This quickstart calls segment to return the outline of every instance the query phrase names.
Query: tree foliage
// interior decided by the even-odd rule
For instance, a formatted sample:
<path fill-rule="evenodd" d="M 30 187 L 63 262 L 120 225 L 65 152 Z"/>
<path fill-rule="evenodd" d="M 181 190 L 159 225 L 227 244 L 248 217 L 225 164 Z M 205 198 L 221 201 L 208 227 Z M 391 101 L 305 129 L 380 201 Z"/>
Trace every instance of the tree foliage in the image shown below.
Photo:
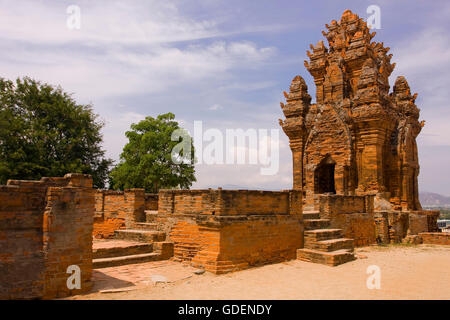
<path fill-rule="evenodd" d="M 193 142 L 187 132 L 180 128 L 178 122 L 174 121 L 175 116 L 171 113 L 167 113 L 154 118 L 148 117 L 136 124 L 131 124 L 131 130 L 126 132 L 126 136 L 129 141 L 125 146 L 120 157 L 121 161 L 111 172 L 110 177 L 110 184 L 113 189 L 143 188 L 148 192 L 158 192 L 159 189 L 168 188 L 189 188 L 196 179 L 194 175 L 195 171 L 193 162 L 194 152 Z M 172 139 L 172 134 L 179 132 L 183 130 L 189 144 L 191 149 L 187 152 L 182 150 L 174 149 L 183 140 L 182 136 L 176 139 Z M 178 160 L 186 160 L 184 161 L 172 161 L 172 151 L 176 151 Z"/>
<path fill-rule="evenodd" d="M 109 168 L 112 162 L 104 157 L 104 151 L 101 147 L 102 137 L 100 131 L 103 126 L 101 122 L 97 121 L 97 116 L 93 113 L 91 105 L 78 105 L 71 96 L 63 91 L 60 87 L 54 87 L 26 77 L 22 79 L 18 78 L 15 82 L 0 78 L 0 183 L 4 184 L 8 179 L 39 179 L 45 176 L 62 176 L 67 173 L 84 173 L 93 175 L 94 186 L 103 188 L 107 179 Z"/>

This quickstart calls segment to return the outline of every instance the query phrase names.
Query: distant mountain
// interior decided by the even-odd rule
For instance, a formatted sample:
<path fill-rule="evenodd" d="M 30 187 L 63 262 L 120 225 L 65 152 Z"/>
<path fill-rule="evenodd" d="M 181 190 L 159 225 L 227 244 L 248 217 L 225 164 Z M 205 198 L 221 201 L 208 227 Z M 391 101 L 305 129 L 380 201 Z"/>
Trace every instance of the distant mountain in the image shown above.
<path fill-rule="evenodd" d="M 421 192 L 419 195 L 420 201 L 422 205 L 422 206 L 427 207 L 425 206 L 437 207 L 441 206 L 442 207 L 446 207 L 450 206 L 450 197 L 435 193 L 427 192 Z"/>
<path fill-rule="evenodd" d="M 205 188 L 210 188 L 215 189 L 219 188 L 219 187 L 225 190 L 262 190 L 271 191 L 275 191 L 278 189 L 270 189 L 262 187 L 252 187 L 239 185 L 229 184 L 226 184 L 222 185 L 210 185 Z"/>

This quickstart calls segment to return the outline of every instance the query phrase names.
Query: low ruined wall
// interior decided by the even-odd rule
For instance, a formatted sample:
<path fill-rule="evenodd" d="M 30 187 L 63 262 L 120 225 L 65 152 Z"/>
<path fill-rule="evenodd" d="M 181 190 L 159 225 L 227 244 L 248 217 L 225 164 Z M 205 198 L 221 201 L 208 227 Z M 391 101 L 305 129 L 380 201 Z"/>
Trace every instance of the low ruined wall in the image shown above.
<path fill-rule="evenodd" d="M 114 237 L 114 230 L 125 229 L 125 222 L 126 214 L 128 210 L 128 206 L 124 191 L 101 190 L 97 190 L 95 194 L 95 210 L 96 208 L 93 230 L 93 236 L 96 238 L 110 238 Z"/>
<path fill-rule="evenodd" d="M 435 210 L 433 211 L 421 210 L 419 211 L 413 211 L 407 212 L 401 211 L 375 212 L 375 220 L 376 226 L 377 242 L 382 243 L 400 243 L 407 236 L 417 235 L 423 232 L 434 232 L 437 228 L 437 218 L 440 212 Z"/>
<path fill-rule="evenodd" d="M 43 295 L 44 285 L 44 273 L 45 267 L 44 263 L 43 240 L 43 211 L 45 207 L 45 197 L 46 187 L 30 186 L 25 187 L 13 186 L 0 186 L 0 299 L 29 299 L 38 298 Z"/>
<path fill-rule="evenodd" d="M 428 232 L 429 228 L 428 227 L 428 219 L 426 215 L 423 215 L 410 213 L 408 216 L 409 219 L 408 224 L 408 234 L 411 235 L 416 235 L 423 232 Z"/>
<path fill-rule="evenodd" d="M 165 214 L 175 213 L 180 214 L 197 214 L 220 215 L 247 215 L 256 214 L 260 215 L 269 214 L 284 214 L 289 211 L 289 193 L 282 191 L 277 192 L 267 191 L 241 190 L 224 190 L 220 189 L 216 190 L 208 189 L 206 190 L 162 190 L 159 194 L 159 198 L 158 209 L 160 213 Z"/>
<path fill-rule="evenodd" d="M 321 218 L 326 219 L 330 219 L 330 224 L 332 228 L 342 229 L 343 237 L 354 239 L 354 246 L 365 246 L 371 244 L 376 243 L 377 239 L 377 229 L 376 222 L 373 215 L 373 208 L 374 196 L 356 196 L 334 195 L 321 195 L 319 200 L 320 214 Z"/>
<path fill-rule="evenodd" d="M 96 238 L 110 238 L 114 237 L 114 231 L 126 228 L 133 228 L 136 222 L 145 222 L 145 210 L 157 210 L 157 195 L 151 194 L 145 194 L 144 189 L 131 189 L 123 191 L 103 190 L 97 190 L 95 196 L 95 206 L 96 210 L 94 223 L 93 236 Z"/>
<path fill-rule="evenodd" d="M 375 219 L 372 215 L 365 213 L 350 213 L 346 214 L 333 214 L 331 218 L 331 227 L 333 228 L 342 229 L 343 236 L 346 238 L 354 239 L 354 245 L 358 247 L 362 246 L 366 246 L 377 242 L 376 227 Z"/>
<path fill-rule="evenodd" d="M 75 174 L 69 174 L 62 178 L 44 178 L 39 181 L 25 181 L 9 180 L 7 186 L 0 186 L 0 299 L 26 299 L 63 297 L 84 292 L 90 289 L 90 280 L 92 269 L 92 223 L 94 211 L 94 195 L 92 187 L 92 180 L 90 176 Z M 66 282 L 69 276 L 66 272 L 69 265 L 78 265 L 81 270 L 81 289 L 68 290 Z"/>
<path fill-rule="evenodd" d="M 446 232 L 428 232 L 426 233 L 420 233 L 419 235 L 422 239 L 424 244 L 446 245 L 450 245 L 450 233 Z"/>
<path fill-rule="evenodd" d="M 64 297 L 88 291 L 92 286 L 91 280 L 92 270 L 92 239 L 94 204 L 94 190 L 91 188 L 64 188 L 50 187 L 47 192 L 47 203 L 44 215 L 44 226 L 43 230 L 44 244 L 43 248 L 45 255 L 45 271 L 44 294 L 43 298 L 55 298 Z M 80 270 L 81 282 L 81 289 L 69 289 L 67 285 L 67 281 L 69 274 L 67 272 L 69 266 L 77 266 Z"/>
<path fill-rule="evenodd" d="M 145 196 L 145 210 L 150 210 L 154 211 L 158 210 L 158 194 L 154 194 L 146 193 Z"/>
<path fill-rule="evenodd" d="M 334 214 L 361 213 L 373 213 L 373 208 L 374 196 L 356 196 L 334 195 L 321 195 L 319 201 L 320 213 L 322 218 L 328 218 Z"/>
<path fill-rule="evenodd" d="M 303 227 L 296 216 L 287 215 L 271 216 L 255 216 L 249 215 L 236 220 L 227 217 L 220 219 L 212 216 L 209 221 L 180 220 L 174 226 L 171 232 L 171 239 L 174 243 L 174 257 L 182 261 L 191 261 L 194 266 L 201 267 L 208 271 L 216 273 L 224 273 L 243 269 L 253 266 L 295 259 L 297 249 L 303 247 Z"/>
<path fill-rule="evenodd" d="M 159 213 L 157 219 L 161 221 L 169 221 L 172 227 L 169 233 L 170 240 L 174 242 L 174 255 L 176 259 L 183 261 L 189 261 L 194 265 L 215 273 L 223 273 L 243 269 L 251 266 L 282 261 L 296 258 L 296 249 L 303 247 L 303 234 L 301 192 L 295 191 L 272 192 L 264 191 L 218 190 L 164 190 L 159 193 Z"/>

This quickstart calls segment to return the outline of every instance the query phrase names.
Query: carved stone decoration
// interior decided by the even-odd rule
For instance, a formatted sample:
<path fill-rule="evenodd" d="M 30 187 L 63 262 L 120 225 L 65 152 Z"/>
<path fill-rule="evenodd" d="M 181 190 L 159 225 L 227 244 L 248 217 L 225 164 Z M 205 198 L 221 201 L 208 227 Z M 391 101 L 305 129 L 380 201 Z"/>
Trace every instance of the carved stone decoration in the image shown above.
<path fill-rule="evenodd" d="M 305 67 L 313 77 L 316 88 L 316 103 L 312 104 L 304 79 L 297 75 L 292 81 L 289 93 L 285 93 L 286 104 L 280 103 L 286 119 L 279 122 L 290 141 L 290 145 L 293 155 L 293 188 L 303 190 L 306 210 L 318 208 L 319 194 L 325 191 L 343 195 L 363 195 L 376 194 L 377 198 L 390 203 L 393 210 L 420 210 L 421 206 L 418 197 L 417 177 L 419 173 L 416 138 L 425 122 L 419 122 L 419 110 L 415 104 L 417 94 L 411 95 L 409 85 L 404 77 L 398 77 L 390 94 L 389 77 L 396 65 L 391 62 L 392 54 L 388 54 L 389 49 L 382 43 L 372 42 L 375 32 L 371 32 L 365 21 L 349 10 L 345 10 L 340 21 L 333 20 L 323 33 L 328 42 L 328 48 L 321 40 L 307 52 L 310 61 L 305 61 Z"/>

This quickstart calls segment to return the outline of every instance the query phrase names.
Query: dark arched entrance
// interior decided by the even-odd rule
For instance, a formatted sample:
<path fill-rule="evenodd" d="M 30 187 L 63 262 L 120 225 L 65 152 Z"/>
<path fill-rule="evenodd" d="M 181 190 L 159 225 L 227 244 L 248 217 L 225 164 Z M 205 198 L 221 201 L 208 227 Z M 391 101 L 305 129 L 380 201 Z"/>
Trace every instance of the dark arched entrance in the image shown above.
<path fill-rule="evenodd" d="M 314 173 L 315 185 L 315 193 L 336 193 L 335 186 L 335 164 L 336 164 L 332 158 L 328 156 L 323 160 L 321 162 L 316 169 Z"/>

